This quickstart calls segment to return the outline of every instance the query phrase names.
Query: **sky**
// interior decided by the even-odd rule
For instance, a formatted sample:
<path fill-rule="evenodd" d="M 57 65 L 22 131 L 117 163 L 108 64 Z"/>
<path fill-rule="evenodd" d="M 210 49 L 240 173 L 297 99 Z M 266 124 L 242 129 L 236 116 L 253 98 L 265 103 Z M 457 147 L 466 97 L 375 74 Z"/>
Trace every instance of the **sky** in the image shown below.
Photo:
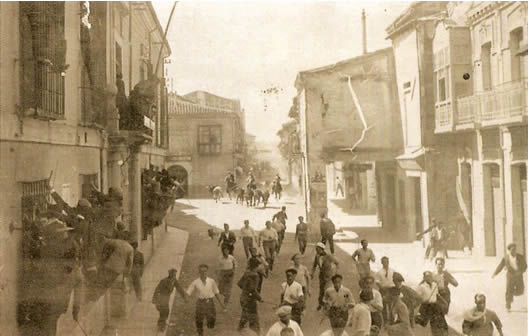
<path fill-rule="evenodd" d="M 256 135 L 259 141 L 274 142 L 278 141 L 276 133 L 288 119 L 287 115 L 296 91 L 294 84 L 297 74 L 302 71 L 330 64 L 360 55 L 362 51 L 361 10 L 365 8 L 367 25 L 367 50 L 372 51 L 390 46 L 390 41 L 386 40 L 385 28 L 408 7 L 409 2 L 360 2 L 356 1 L 324 2 L 300 1 L 265 2 L 259 1 L 240 2 L 224 1 L 209 2 L 201 1 L 182 1 L 177 4 L 167 36 L 172 52 L 168 67 L 169 89 L 183 95 L 196 90 L 202 90 L 228 98 L 239 99 L 246 113 L 246 132 Z M 164 29 L 174 2 L 153 1 L 153 5 Z"/>

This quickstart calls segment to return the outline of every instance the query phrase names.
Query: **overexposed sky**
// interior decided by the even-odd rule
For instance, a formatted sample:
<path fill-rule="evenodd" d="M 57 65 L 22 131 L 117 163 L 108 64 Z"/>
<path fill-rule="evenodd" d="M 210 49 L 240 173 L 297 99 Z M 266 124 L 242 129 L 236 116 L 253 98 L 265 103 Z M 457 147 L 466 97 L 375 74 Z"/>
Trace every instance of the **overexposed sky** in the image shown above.
<path fill-rule="evenodd" d="M 390 46 L 390 41 L 385 40 L 385 28 L 408 6 L 410 2 L 360 2 L 356 1 L 324 2 L 299 1 L 293 2 L 281 2 L 181 1 L 177 5 L 167 37 L 172 50 L 171 63 L 168 67 L 169 88 L 173 83 L 173 90 L 181 94 L 202 90 L 230 98 L 238 98 L 246 112 L 246 127 L 248 132 L 256 135 L 259 141 L 277 141 L 276 133 L 282 123 L 288 120 L 287 114 L 296 93 L 294 83 L 297 72 L 330 64 L 360 55 L 362 51 L 361 10 L 365 8 L 367 19 L 367 49 L 371 51 Z M 174 2 L 158 2 L 152 2 L 164 28 Z M 270 88 L 278 88 L 273 92 L 262 92 Z"/>

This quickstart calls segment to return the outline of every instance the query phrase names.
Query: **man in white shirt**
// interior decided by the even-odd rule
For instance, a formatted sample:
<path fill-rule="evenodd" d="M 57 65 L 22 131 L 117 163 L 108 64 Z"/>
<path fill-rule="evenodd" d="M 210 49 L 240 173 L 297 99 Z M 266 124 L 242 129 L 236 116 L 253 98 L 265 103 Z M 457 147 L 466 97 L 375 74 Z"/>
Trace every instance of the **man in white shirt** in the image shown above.
<path fill-rule="evenodd" d="M 244 227 L 240 229 L 240 234 L 242 239 L 244 250 L 245 253 L 247 258 L 251 257 L 250 250 L 251 247 L 257 246 L 258 241 L 257 240 L 257 236 L 254 230 L 254 229 L 249 226 L 249 220 L 245 219 L 247 220 L 244 220 Z"/>
<path fill-rule="evenodd" d="M 278 234 L 276 230 L 272 228 L 272 224 L 270 220 L 265 222 L 266 228 L 259 232 L 259 246 L 262 244 L 266 260 L 269 265 L 269 270 L 272 271 L 273 267 L 274 258 L 276 247 L 277 242 L 278 244 Z"/>
<path fill-rule="evenodd" d="M 371 276 L 367 276 L 364 281 L 365 287 L 371 290 L 373 295 L 373 299 L 368 302 L 369 309 L 371 313 L 371 322 L 372 326 L 376 326 L 378 330 L 381 330 L 383 323 L 383 314 L 382 316 L 383 308 L 383 299 L 381 294 L 375 287 L 375 279 Z"/>
<path fill-rule="evenodd" d="M 302 314 L 304 307 L 304 295 L 302 287 L 299 283 L 295 281 L 297 270 L 294 268 L 290 268 L 285 271 L 286 277 L 286 282 L 283 282 L 281 286 L 281 305 L 287 305 L 292 307 L 291 318 L 300 325 L 301 321 Z"/>
<path fill-rule="evenodd" d="M 360 293 L 360 303 L 355 306 L 352 311 L 352 315 L 350 321 L 349 326 L 351 326 L 352 332 L 351 336 L 368 336 L 370 332 L 371 326 L 371 316 L 370 311 L 367 303 L 373 300 L 372 290 L 368 289 L 363 289 Z"/>
<path fill-rule="evenodd" d="M 191 296 L 195 292 L 197 293 L 197 297 L 195 315 L 195 321 L 198 335 L 203 336 L 203 320 L 206 319 L 208 328 L 211 329 L 215 327 L 216 317 L 216 310 L 213 299 L 216 298 L 222 308 L 226 311 L 225 305 L 223 303 L 219 294 L 219 290 L 215 281 L 207 276 L 207 272 L 209 267 L 205 264 L 201 264 L 199 268 L 200 277 L 192 282 L 186 291 L 188 296 Z"/>
<path fill-rule="evenodd" d="M 383 299 L 384 304 L 383 315 L 386 319 L 388 316 L 388 310 L 386 302 L 388 302 L 388 293 L 389 289 L 395 286 L 393 279 L 394 270 L 389 267 L 389 258 L 385 256 L 381 258 L 382 267 L 376 274 L 376 282 L 378 283 L 378 287 Z"/>
<path fill-rule="evenodd" d="M 362 248 L 357 249 L 352 255 L 352 259 L 356 262 L 356 266 L 361 280 L 370 275 L 371 271 L 370 266 L 370 262 L 375 262 L 375 256 L 372 250 L 368 246 L 368 242 L 366 239 L 362 239 L 361 242 Z"/>
<path fill-rule="evenodd" d="M 332 278 L 333 286 L 326 289 L 323 300 L 332 328 L 343 328 L 345 327 L 349 317 L 349 309 L 353 308 L 355 303 L 354 302 L 352 294 L 348 288 L 342 286 L 342 275 L 336 273 Z"/>
<path fill-rule="evenodd" d="M 291 328 L 293 331 L 293 336 L 304 336 L 304 335 L 299 325 L 295 321 L 291 320 L 291 312 L 292 310 L 290 306 L 281 306 L 276 312 L 279 318 L 279 322 L 278 320 L 268 331 L 267 336 L 282 336 L 281 331 L 286 328 Z"/>
<path fill-rule="evenodd" d="M 439 336 L 448 336 L 448 326 L 445 318 L 444 313 L 438 300 L 443 300 L 438 291 L 438 284 L 433 281 L 433 274 L 429 271 L 423 272 L 423 280 L 419 285 L 416 292 L 420 295 L 422 302 L 419 311 L 420 315 L 417 319 L 417 323 L 424 327 L 430 324 L 432 335 Z"/>

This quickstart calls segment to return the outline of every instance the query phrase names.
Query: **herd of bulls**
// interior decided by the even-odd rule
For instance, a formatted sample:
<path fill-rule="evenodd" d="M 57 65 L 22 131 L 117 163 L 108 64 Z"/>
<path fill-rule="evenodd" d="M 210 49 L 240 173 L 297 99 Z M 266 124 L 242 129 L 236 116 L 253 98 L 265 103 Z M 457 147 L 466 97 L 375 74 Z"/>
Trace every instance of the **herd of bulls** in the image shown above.
<path fill-rule="evenodd" d="M 227 189 L 226 192 L 230 200 L 235 199 L 236 204 L 246 205 L 247 206 L 259 206 L 262 204 L 264 208 L 266 208 L 271 194 L 269 190 L 264 183 L 260 189 L 255 182 L 252 184 L 248 184 L 246 188 L 235 185 Z M 224 196 L 222 187 L 218 185 L 210 185 L 206 187 L 217 204 Z M 280 200 L 282 188 L 279 184 L 273 183 L 271 189 L 277 200 Z"/>

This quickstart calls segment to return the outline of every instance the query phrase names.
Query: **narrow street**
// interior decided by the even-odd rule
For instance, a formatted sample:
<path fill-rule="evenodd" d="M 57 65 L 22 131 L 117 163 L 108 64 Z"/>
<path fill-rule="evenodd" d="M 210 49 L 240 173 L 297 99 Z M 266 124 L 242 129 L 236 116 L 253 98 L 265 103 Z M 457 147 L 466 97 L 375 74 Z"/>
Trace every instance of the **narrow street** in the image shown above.
<path fill-rule="evenodd" d="M 280 297 L 280 285 L 285 279 L 284 272 L 290 264 L 289 257 L 298 252 L 294 237 L 294 230 L 297 217 L 303 214 L 302 202 L 293 198 L 284 198 L 281 202 L 272 201 L 267 209 L 253 208 L 237 205 L 227 199 L 215 204 L 214 200 L 201 199 L 181 200 L 177 202 L 173 213 L 168 219 L 169 224 L 190 233 L 179 281 L 185 289 L 198 275 L 198 265 L 205 263 L 211 266 L 208 276 L 215 277 L 217 260 L 220 252 L 216 241 L 209 238 L 207 230 L 212 227 L 220 231 L 224 223 L 229 223 L 233 231 L 241 228 L 244 219 L 249 219 L 252 227 L 260 231 L 264 226 L 264 222 L 280 209 L 281 205 L 286 205 L 289 218 L 287 225 L 287 235 L 273 272 L 269 278 L 264 281 L 262 292 L 265 301 L 278 304 Z M 217 324 L 213 331 L 205 331 L 206 335 L 230 336 L 235 335 L 241 311 L 239 303 L 240 291 L 236 285 L 246 266 L 246 260 L 241 243 L 237 242 L 234 255 L 238 263 L 231 302 L 225 314 L 217 304 Z M 194 322 L 194 301 L 185 302 L 176 294 L 171 314 L 170 325 L 166 334 L 170 336 L 191 335 L 196 334 Z M 306 336 L 317 336 L 329 328 L 329 321 L 317 310 L 318 279 L 316 274 L 311 286 L 311 292 L 303 320 L 302 328 Z M 351 262 L 348 253 L 337 246 L 336 255 L 340 263 L 339 271 L 344 277 L 343 285 L 352 290 L 357 303 L 359 290 L 356 268 Z M 259 309 L 261 330 L 263 335 L 276 320 L 274 305 L 261 303 Z M 315 252 L 312 244 L 308 249 L 303 259 L 303 264 L 311 268 Z M 418 327 L 415 330 L 417 336 L 430 334 L 429 330 Z M 378 249 L 377 253 L 381 256 L 383 252 Z M 459 335 L 453 331 L 450 335 Z"/>

